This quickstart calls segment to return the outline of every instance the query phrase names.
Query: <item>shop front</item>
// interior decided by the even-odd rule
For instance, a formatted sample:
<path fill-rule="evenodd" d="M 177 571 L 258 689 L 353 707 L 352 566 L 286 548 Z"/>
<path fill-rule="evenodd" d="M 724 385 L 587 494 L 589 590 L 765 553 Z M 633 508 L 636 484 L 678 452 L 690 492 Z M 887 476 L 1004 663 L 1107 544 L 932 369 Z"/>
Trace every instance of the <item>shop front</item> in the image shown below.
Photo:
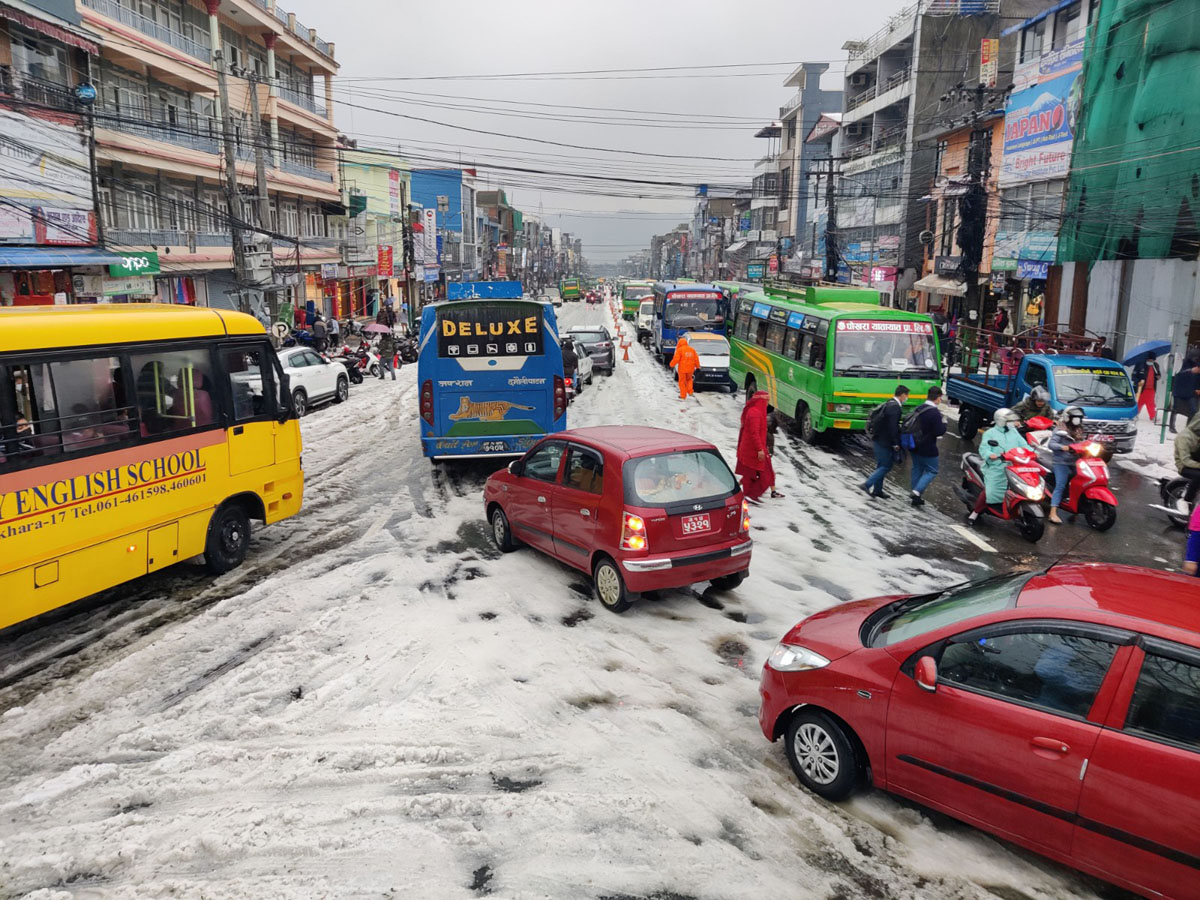
<path fill-rule="evenodd" d="M 105 296 L 102 290 L 81 292 L 75 276 L 84 276 L 99 279 L 106 277 L 107 266 L 121 263 L 122 256 L 95 248 L 56 248 L 0 247 L 0 306 L 14 306 L 63 305 L 82 302 L 96 302 Z M 153 279 L 150 278 L 150 293 L 153 294 Z"/>

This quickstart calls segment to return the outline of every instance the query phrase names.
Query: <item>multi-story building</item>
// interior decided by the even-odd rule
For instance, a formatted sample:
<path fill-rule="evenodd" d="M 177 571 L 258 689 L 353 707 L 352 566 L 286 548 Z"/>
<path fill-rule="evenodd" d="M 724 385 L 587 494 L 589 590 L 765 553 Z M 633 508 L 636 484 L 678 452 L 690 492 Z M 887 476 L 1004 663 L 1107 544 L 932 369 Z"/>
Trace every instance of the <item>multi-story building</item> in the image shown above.
<path fill-rule="evenodd" d="M 443 256 L 448 279 L 465 281 L 476 280 L 480 274 L 480 254 L 476 207 L 476 169 L 414 169 L 412 173 L 412 201 L 427 209 L 438 209 L 444 197 L 444 213 L 438 218 L 444 241 Z"/>
<path fill-rule="evenodd" d="M 941 97 L 962 80 L 971 60 L 979 60 L 981 40 L 996 38 L 1001 27 L 1000 0 L 919 0 L 893 16 L 883 28 L 864 40 L 847 42 L 848 62 L 845 72 L 845 96 L 842 120 L 842 174 L 837 215 L 839 253 L 848 270 L 847 280 L 868 284 L 873 270 L 896 270 L 896 296 L 902 296 L 921 274 L 924 254 L 920 236 L 925 229 L 924 190 L 937 168 L 937 142 L 916 140 L 939 124 Z M 1035 10 L 1038 3 L 1025 0 L 1005 0 L 1004 16 Z"/>
<path fill-rule="evenodd" d="M 153 293 L 153 279 L 108 278 L 108 264 L 120 264 L 121 258 L 100 248 L 90 175 L 86 118 L 74 88 L 82 82 L 99 47 L 81 31 L 81 21 L 71 0 L 24 0 L 0 3 L 0 305 L 52 304 L 118 293 Z"/>
<path fill-rule="evenodd" d="M 80 0 L 82 23 L 102 49 L 92 74 L 98 94 L 95 110 L 100 212 L 109 244 L 157 252 L 163 274 L 158 280 L 159 296 L 218 306 L 260 307 L 264 287 L 285 292 L 296 303 L 319 302 L 323 295 L 316 277 L 322 266 L 342 263 L 338 247 L 344 236 L 330 231 L 326 216 L 342 214 L 333 121 L 332 78 L 338 69 L 333 46 L 270 0 Z M 231 215 L 271 236 L 274 274 L 249 286 L 238 282 L 230 233 Z M 240 210 L 230 210 L 224 186 L 222 113 L 231 115 Z M 222 109 L 216 65 L 228 68 L 228 110 Z M 261 196 L 255 179 L 255 151 L 264 155 L 266 197 Z"/>
<path fill-rule="evenodd" d="M 489 278 L 504 279 L 510 277 L 512 265 L 511 258 L 517 232 L 514 213 L 518 213 L 508 202 L 505 191 L 501 189 L 477 192 L 476 201 L 487 217 L 489 228 L 492 232 L 490 257 L 483 276 Z"/>
<path fill-rule="evenodd" d="M 842 90 L 823 90 L 820 85 L 821 77 L 829 68 L 828 63 L 801 63 L 783 84 L 796 89 L 794 96 L 780 109 L 780 138 L 778 160 L 779 204 L 776 217 L 783 271 L 797 273 L 810 261 L 802 252 L 808 236 L 809 212 L 808 198 L 812 190 L 811 177 L 816 169 L 823 147 L 820 142 L 808 142 L 807 137 L 824 115 L 833 114 L 840 116 L 843 94 Z"/>

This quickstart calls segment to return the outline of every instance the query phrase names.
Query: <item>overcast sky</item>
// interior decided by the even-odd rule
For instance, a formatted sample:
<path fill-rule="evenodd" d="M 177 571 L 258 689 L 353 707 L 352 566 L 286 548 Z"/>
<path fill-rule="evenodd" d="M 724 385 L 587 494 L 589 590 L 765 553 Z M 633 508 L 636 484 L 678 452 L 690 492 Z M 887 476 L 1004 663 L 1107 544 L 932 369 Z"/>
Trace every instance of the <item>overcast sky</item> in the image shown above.
<path fill-rule="evenodd" d="M 830 62 L 823 87 L 840 88 L 844 41 L 868 37 L 904 4 L 901 0 L 604 0 L 517 0 L 503 5 L 490 0 L 436 0 L 398 3 L 381 0 L 280 0 L 282 6 L 335 45 L 341 71 L 334 84 L 337 127 L 363 145 L 398 148 L 416 165 L 478 165 L 518 208 L 583 237 L 585 256 L 596 262 L 613 261 L 647 245 L 649 237 L 691 217 L 695 183 L 744 185 L 768 143 L 753 136 L 795 92 L 782 82 L 799 61 Z M 625 72 L 577 76 L 465 79 L 458 76 L 694 66 L 729 66 L 702 71 Z M 501 171 L 498 165 L 537 171 Z M 675 182 L 664 186 L 640 184 L 645 181 Z M 774 64 L 732 69 L 736 64 Z"/>

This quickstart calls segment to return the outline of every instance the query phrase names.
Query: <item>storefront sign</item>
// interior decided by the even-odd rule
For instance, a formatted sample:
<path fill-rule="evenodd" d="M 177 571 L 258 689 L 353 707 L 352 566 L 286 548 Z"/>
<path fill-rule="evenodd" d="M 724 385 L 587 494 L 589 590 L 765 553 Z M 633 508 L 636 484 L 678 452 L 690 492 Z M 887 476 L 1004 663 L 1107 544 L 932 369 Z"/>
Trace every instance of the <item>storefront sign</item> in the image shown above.
<path fill-rule="evenodd" d="M 135 296 L 151 296 L 155 294 L 155 282 L 152 276 L 135 276 L 122 278 L 104 278 L 102 282 L 102 296 L 130 295 Z"/>
<path fill-rule="evenodd" d="M 147 252 L 130 252 L 122 255 L 122 261 L 118 264 L 110 264 L 108 268 L 110 275 L 117 278 L 158 274 L 160 270 L 158 254 L 152 250 Z"/>
<path fill-rule="evenodd" d="M 993 272 L 1008 272 L 1015 271 L 1017 263 L 1015 258 L 993 256 L 991 263 L 991 268 Z"/>
<path fill-rule="evenodd" d="M 1031 279 L 1035 279 L 1044 280 L 1048 277 L 1049 261 L 1044 261 L 1017 259 L 1016 276 L 1020 280 Z"/>
<path fill-rule="evenodd" d="M 360 266 L 350 266 L 348 269 L 348 277 L 355 278 L 377 277 L 377 266 L 371 265 L 362 265 Z"/>
<path fill-rule="evenodd" d="M 1000 294 L 1004 293 L 1006 289 L 1007 275 L 1007 271 L 993 271 L 991 274 L 991 289 L 993 293 Z"/>
<path fill-rule="evenodd" d="M 321 266 L 321 278 L 327 281 L 336 280 L 338 276 L 338 263 L 323 263 Z"/>
<path fill-rule="evenodd" d="M 400 174 L 398 170 L 392 169 L 388 169 L 389 189 L 389 203 L 390 215 L 394 218 L 398 218 L 401 216 L 400 205 Z"/>
<path fill-rule="evenodd" d="M 751 279 L 762 279 L 765 273 L 765 263 L 761 262 L 752 262 L 747 265 L 747 277 Z"/>
<path fill-rule="evenodd" d="M 870 269 L 870 279 L 871 283 L 895 282 L 898 271 L 896 267 L 888 266 L 877 266 Z"/>
<path fill-rule="evenodd" d="M 944 276 L 956 275 L 962 263 L 962 256 L 954 255 L 956 256 L 939 256 L 935 257 L 934 270 L 936 274 Z"/>
<path fill-rule="evenodd" d="M 999 39 L 981 39 L 980 82 L 986 87 L 991 88 L 996 86 L 998 71 Z"/>
<path fill-rule="evenodd" d="M 88 210 L 47 208 L 43 207 L 37 209 L 35 220 L 38 233 L 37 238 L 39 243 L 62 245 L 85 245 L 93 243 L 96 239 L 94 214 Z"/>
<path fill-rule="evenodd" d="M 390 245 L 378 245 L 378 273 L 380 277 L 393 277 L 393 247 Z"/>

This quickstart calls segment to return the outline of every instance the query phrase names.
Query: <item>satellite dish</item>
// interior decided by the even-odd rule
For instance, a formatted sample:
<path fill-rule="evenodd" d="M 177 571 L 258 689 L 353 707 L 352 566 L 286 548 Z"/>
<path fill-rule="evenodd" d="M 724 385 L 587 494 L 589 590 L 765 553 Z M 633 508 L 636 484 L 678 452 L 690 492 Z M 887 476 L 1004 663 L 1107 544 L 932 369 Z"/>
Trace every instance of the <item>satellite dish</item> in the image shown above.
<path fill-rule="evenodd" d="M 929 230 L 924 230 L 919 233 L 918 239 L 920 243 L 926 245 L 932 244 L 934 239 L 934 233 Z"/>

